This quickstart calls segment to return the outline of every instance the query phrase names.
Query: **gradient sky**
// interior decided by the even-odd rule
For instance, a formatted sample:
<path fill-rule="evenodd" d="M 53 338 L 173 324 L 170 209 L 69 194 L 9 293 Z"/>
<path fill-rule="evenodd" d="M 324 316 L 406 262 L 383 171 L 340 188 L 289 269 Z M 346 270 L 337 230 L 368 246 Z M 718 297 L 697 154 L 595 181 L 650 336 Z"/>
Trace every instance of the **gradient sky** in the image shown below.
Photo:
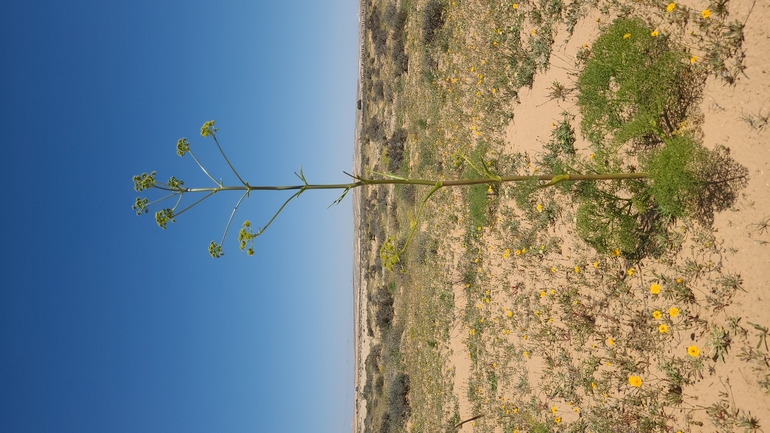
<path fill-rule="evenodd" d="M 357 62 L 357 2 L 350 0 L 277 2 L 273 1 L 24 1 L 4 3 L 0 40 L 0 110 L 4 125 L 0 161 L 6 186 L 1 193 L 3 238 L 0 287 L 0 429 L 5 432 L 311 432 L 337 432 L 350 430 L 353 407 L 352 217 L 350 196 L 340 206 L 325 209 L 338 195 L 333 192 L 309 192 L 291 204 L 256 244 L 256 256 L 248 257 L 237 249 L 237 231 L 245 218 L 262 225 L 287 195 L 278 193 L 255 194 L 240 207 L 220 260 L 208 257 L 208 242 L 219 239 L 238 195 L 218 194 L 161 231 L 151 214 L 138 217 L 130 210 L 136 196 L 130 177 L 155 170 L 162 181 L 174 174 L 189 186 L 212 186 L 190 157 L 179 158 L 174 151 L 177 138 L 188 137 L 194 152 L 215 177 L 236 183 L 210 140 L 199 137 L 201 123 L 216 118 L 220 142 L 242 176 L 252 184 L 293 184 L 300 164 L 310 182 L 343 182 L 352 168 Z"/>

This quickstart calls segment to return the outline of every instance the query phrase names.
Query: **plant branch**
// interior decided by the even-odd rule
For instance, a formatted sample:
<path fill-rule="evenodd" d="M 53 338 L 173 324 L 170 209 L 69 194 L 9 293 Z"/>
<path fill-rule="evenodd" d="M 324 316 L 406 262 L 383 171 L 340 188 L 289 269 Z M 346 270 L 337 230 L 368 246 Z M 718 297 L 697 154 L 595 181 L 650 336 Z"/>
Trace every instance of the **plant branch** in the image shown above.
<path fill-rule="evenodd" d="M 246 191 L 241 197 L 238 201 L 234 208 L 228 221 L 221 241 L 220 244 L 221 245 L 223 244 L 229 229 L 232 220 L 236 212 L 242 201 L 245 197 L 249 195 L 249 191 Z"/>
<path fill-rule="evenodd" d="M 189 153 L 196 163 L 207 176 L 216 184 L 221 187 L 223 185 L 210 175 L 208 171 L 204 168 L 197 158 L 194 155 L 190 149 L 186 152 Z"/>
<path fill-rule="evenodd" d="M 231 169 L 238 178 L 240 181 L 244 186 L 248 186 L 248 183 L 244 181 L 235 169 L 226 156 L 217 139 L 215 134 L 213 132 L 211 135 L 213 138 L 220 152 Z"/>

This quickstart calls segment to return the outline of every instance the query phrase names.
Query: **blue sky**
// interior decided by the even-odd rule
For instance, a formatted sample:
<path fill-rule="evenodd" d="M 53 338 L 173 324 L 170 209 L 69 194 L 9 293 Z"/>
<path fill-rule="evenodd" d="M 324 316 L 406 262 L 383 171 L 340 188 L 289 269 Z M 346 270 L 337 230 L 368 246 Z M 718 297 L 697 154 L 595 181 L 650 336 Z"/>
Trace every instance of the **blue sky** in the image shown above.
<path fill-rule="evenodd" d="M 352 217 L 350 197 L 341 206 L 325 209 L 338 195 L 333 192 L 308 192 L 289 206 L 257 243 L 254 258 L 237 250 L 237 230 L 245 218 L 260 226 L 287 196 L 273 193 L 255 194 L 240 207 L 220 260 L 208 257 L 208 242 L 219 240 L 237 195 L 218 194 L 161 231 L 150 214 L 138 218 L 130 209 L 136 196 L 130 177 L 155 170 L 162 181 L 174 174 L 189 186 L 212 186 L 190 157 L 179 158 L 175 152 L 176 139 L 187 136 L 196 155 L 215 177 L 236 183 L 210 140 L 198 136 L 202 122 L 216 118 L 221 143 L 241 175 L 252 184 L 293 184 L 300 164 L 310 182 L 341 182 L 352 168 L 357 62 L 357 2 L 349 0 L 277 2 L 259 1 L 73 1 L 69 2 L 29 1 L 6 3 L 0 34 L 0 108 L 4 125 L 0 163 L 4 175 L 0 299 L 0 426 L 8 432 L 343 431 L 350 429 L 353 407 Z"/>

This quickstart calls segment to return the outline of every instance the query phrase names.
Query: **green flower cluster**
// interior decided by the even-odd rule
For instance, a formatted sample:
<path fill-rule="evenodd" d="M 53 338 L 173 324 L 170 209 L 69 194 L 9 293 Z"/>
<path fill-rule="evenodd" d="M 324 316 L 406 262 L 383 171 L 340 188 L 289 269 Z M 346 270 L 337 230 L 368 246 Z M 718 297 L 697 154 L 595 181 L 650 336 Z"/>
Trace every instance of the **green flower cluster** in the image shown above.
<path fill-rule="evenodd" d="M 136 191 L 140 191 L 149 189 L 155 187 L 155 178 L 156 172 L 154 171 L 149 175 L 143 172 L 142 175 L 133 176 L 134 187 Z"/>
<path fill-rule="evenodd" d="M 212 121 L 205 122 L 203 126 L 201 128 L 201 135 L 202 137 L 213 136 L 218 130 L 219 129 L 214 127 L 215 120 L 210 120 Z"/>
<path fill-rule="evenodd" d="M 166 226 L 169 221 L 173 223 L 176 221 L 173 218 L 173 211 L 170 209 L 163 209 L 155 213 L 156 222 L 161 228 L 165 230 Z"/>
<path fill-rule="evenodd" d="M 225 254 L 222 251 L 222 246 L 214 241 L 212 241 L 209 246 L 209 251 L 210 255 L 214 258 L 219 258 Z"/>
<path fill-rule="evenodd" d="M 181 157 L 183 157 L 188 151 L 189 153 L 189 143 L 185 136 L 177 141 L 177 154 Z"/>
<path fill-rule="evenodd" d="M 139 197 L 138 196 L 135 203 L 132 207 L 133 210 L 136 211 L 137 216 L 140 216 L 142 212 L 147 213 L 148 213 L 147 205 L 148 203 L 148 199 L 146 198 L 143 199 Z"/>
<path fill-rule="evenodd" d="M 247 254 L 250 256 L 254 255 L 253 240 L 258 236 L 252 232 L 250 225 L 250 221 L 246 220 L 243 224 L 243 226 L 239 232 L 239 237 L 240 249 L 243 251 L 248 243 L 251 242 L 252 246 L 246 250 Z"/>

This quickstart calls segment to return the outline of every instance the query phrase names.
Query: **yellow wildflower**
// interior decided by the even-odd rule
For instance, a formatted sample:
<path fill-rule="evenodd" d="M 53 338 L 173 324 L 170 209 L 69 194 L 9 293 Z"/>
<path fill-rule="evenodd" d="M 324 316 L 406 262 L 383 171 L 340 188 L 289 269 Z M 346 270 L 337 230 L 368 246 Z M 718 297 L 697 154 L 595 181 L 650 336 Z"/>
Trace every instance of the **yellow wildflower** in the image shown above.
<path fill-rule="evenodd" d="M 555 406 L 554 405 L 551 409 L 552 414 L 555 414 L 557 411 L 557 407 Z"/>
<path fill-rule="evenodd" d="M 676 5 L 676 4 L 672 2 L 673 3 L 668 4 L 666 8 L 666 12 L 669 13 L 673 11 L 675 9 Z"/>
<path fill-rule="evenodd" d="M 592 381 L 591 385 L 593 389 L 596 389 L 597 387 L 597 385 L 593 382 Z"/>
<path fill-rule="evenodd" d="M 512 311 L 509 310 L 507 311 L 506 312 L 507 317 L 512 317 L 513 314 Z"/>
<path fill-rule="evenodd" d="M 677 284 L 682 284 L 683 280 L 681 278 L 677 278 L 676 281 Z"/>
<path fill-rule="evenodd" d="M 551 289 L 550 292 L 551 295 L 555 295 L 555 290 L 553 289 Z"/>
<path fill-rule="evenodd" d="M 629 33 L 627 33 L 623 35 L 623 39 L 627 39 L 631 37 L 631 34 Z"/>
<path fill-rule="evenodd" d="M 597 262 L 596 260 L 593 264 L 593 266 L 595 269 L 598 268 L 599 264 L 598 260 Z"/>
<path fill-rule="evenodd" d="M 575 265 L 574 270 L 575 273 L 579 273 L 579 268 L 580 267 L 576 266 Z"/>
<path fill-rule="evenodd" d="M 700 352 L 698 347 L 694 345 L 692 345 L 687 348 L 687 352 L 689 356 L 694 357 L 692 358 L 698 357 Z"/>
<path fill-rule="evenodd" d="M 615 342 L 615 340 L 611 337 L 607 339 L 607 345 L 610 346 L 614 346 Z"/>
<path fill-rule="evenodd" d="M 711 12 L 709 9 L 705 9 L 701 12 L 701 16 L 705 19 L 709 18 L 711 14 Z"/>
<path fill-rule="evenodd" d="M 660 324 L 658 327 L 658 331 L 662 334 L 667 333 L 668 331 L 668 326 L 665 324 Z"/>
<path fill-rule="evenodd" d="M 690 63 L 693 64 L 697 62 L 698 58 L 697 56 L 693 55 L 690 59 Z"/>
<path fill-rule="evenodd" d="M 656 30 L 654 30 L 649 34 L 653 37 L 657 37 L 659 34 L 660 33 Z"/>
<path fill-rule="evenodd" d="M 537 204 L 537 210 L 538 212 L 542 212 L 543 206 L 541 204 Z"/>
<path fill-rule="evenodd" d="M 660 319 L 662 315 L 660 311 L 658 310 L 654 310 L 656 311 L 653 311 L 652 315 L 655 319 L 659 320 Z"/>
<path fill-rule="evenodd" d="M 559 422 L 560 424 L 561 418 L 562 417 L 558 417 L 558 416 L 554 418 L 554 422 L 558 424 Z"/>
<path fill-rule="evenodd" d="M 529 357 L 529 353 L 530 352 L 526 351 L 522 354 L 526 357 Z"/>
<path fill-rule="evenodd" d="M 554 267 L 553 267 L 549 270 L 553 273 L 557 272 L 556 271 L 556 268 Z"/>
<path fill-rule="evenodd" d="M 612 254 L 613 257 L 618 257 L 620 255 L 620 251 L 618 249 L 614 249 L 611 254 Z"/>
<path fill-rule="evenodd" d="M 634 272 L 634 269 L 633 268 L 629 268 L 627 271 L 627 272 L 629 276 L 633 276 Z"/>
<path fill-rule="evenodd" d="M 679 315 L 680 311 L 677 307 L 671 307 L 669 310 L 669 315 L 671 318 L 675 318 Z"/>
<path fill-rule="evenodd" d="M 651 284 L 650 289 L 651 294 L 656 295 L 660 293 L 660 288 L 659 284 L 655 283 L 652 283 L 654 284 Z"/>
<path fill-rule="evenodd" d="M 472 329 L 469 331 L 469 335 L 475 335 L 476 331 L 475 333 L 475 329 Z"/>
<path fill-rule="evenodd" d="M 518 9 L 518 5 L 517 3 L 513 3 L 512 7 L 514 10 Z"/>
<path fill-rule="evenodd" d="M 628 381 L 630 385 L 636 387 L 640 387 L 642 383 L 642 379 L 638 376 L 632 375 L 633 376 L 629 376 Z"/>
<path fill-rule="evenodd" d="M 540 297 L 543 298 L 546 296 L 546 292 L 545 291 L 541 291 L 540 293 Z"/>

